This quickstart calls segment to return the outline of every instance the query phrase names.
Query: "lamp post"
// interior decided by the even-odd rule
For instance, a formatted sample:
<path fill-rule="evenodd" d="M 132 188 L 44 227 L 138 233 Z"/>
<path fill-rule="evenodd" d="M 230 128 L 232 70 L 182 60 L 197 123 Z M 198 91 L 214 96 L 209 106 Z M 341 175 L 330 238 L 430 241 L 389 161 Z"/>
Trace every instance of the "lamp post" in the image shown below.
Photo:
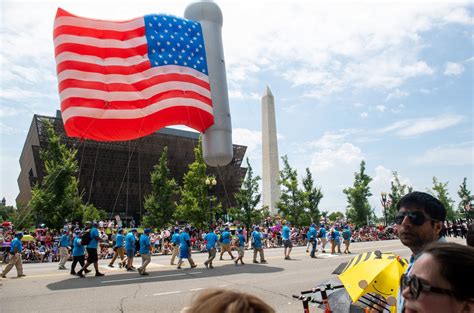
<path fill-rule="evenodd" d="M 385 228 L 387 225 L 387 211 L 386 213 L 387 205 L 387 193 L 383 192 L 381 194 L 381 202 L 384 209 L 385 224 Z"/>
<path fill-rule="evenodd" d="M 207 187 L 208 193 L 208 198 L 209 196 L 209 192 L 212 192 L 217 183 L 216 179 L 213 177 L 207 177 L 205 181 L 205 183 Z M 210 218 L 209 227 L 212 228 L 213 222 L 213 217 L 212 204 L 212 200 L 213 199 L 209 198 L 210 205 L 209 210 L 210 208 Z"/>

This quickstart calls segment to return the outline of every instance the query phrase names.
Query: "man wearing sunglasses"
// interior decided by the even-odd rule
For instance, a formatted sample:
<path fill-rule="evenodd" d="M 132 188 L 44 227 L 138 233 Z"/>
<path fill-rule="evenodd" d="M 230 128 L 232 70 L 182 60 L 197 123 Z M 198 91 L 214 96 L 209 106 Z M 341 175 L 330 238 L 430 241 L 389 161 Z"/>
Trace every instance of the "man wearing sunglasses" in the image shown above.
<path fill-rule="evenodd" d="M 399 237 L 403 245 L 409 247 L 412 252 L 409 265 L 405 274 L 409 275 L 414 262 L 417 258 L 421 256 L 423 249 L 429 244 L 437 241 L 444 242 L 445 240 L 441 234 L 446 216 L 446 210 L 443 204 L 437 199 L 427 193 L 415 191 L 408 194 L 401 198 L 397 205 L 398 212 L 394 219 L 398 227 Z M 399 294 L 397 308 L 397 312 L 404 312 L 404 298 Z"/>

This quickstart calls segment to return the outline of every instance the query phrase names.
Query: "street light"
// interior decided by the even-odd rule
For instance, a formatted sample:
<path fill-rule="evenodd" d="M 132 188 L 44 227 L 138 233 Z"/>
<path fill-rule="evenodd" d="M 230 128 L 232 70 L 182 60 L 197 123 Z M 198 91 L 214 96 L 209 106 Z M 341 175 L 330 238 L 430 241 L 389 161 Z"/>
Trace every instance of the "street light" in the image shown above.
<path fill-rule="evenodd" d="M 387 212 L 386 212 L 388 200 L 387 202 L 387 194 L 386 192 L 382 192 L 381 195 L 381 202 L 384 209 L 385 223 L 385 228 L 387 225 Z"/>
<path fill-rule="evenodd" d="M 215 177 L 207 177 L 205 181 L 205 183 L 208 189 L 208 198 L 209 196 L 209 192 L 212 192 L 217 183 Z M 213 220 L 212 201 L 212 199 L 209 199 L 210 203 L 210 221 L 209 225 L 211 229 L 212 228 Z"/>

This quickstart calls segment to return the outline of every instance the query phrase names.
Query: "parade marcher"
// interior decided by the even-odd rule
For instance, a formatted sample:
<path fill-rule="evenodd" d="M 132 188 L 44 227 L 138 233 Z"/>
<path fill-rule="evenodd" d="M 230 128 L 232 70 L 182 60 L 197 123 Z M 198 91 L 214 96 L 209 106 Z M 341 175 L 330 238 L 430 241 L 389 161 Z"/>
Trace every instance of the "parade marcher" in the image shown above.
<path fill-rule="evenodd" d="M 252 245 L 254 250 L 253 257 L 253 263 L 258 263 L 257 258 L 257 253 L 261 254 L 260 255 L 260 263 L 268 263 L 265 259 L 263 250 L 262 245 L 262 236 L 260 232 L 260 230 L 258 226 L 257 225 L 251 235 L 252 241 Z"/>
<path fill-rule="evenodd" d="M 98 256 L 97 251 L 99 236 L 99 232 L 97 228 L 97 223 L 94 222 L 92 227 L 89 233 L 90 239 L 89 243 L 87 245 L 87 259 L 86 264 L 82 268 L 77 274 L 78 277 L 84 278 L 84 271 L 87 270 L 87 269 L 90 264 L 94 264 L 95 274 L 95 276 L 104 276 L 105 274 L 99 272 L 98 261 Z M 82 236 L 87 235 L 86 233 Z"/>
<path fill-rule="evenodd" d="M 415 191 L 407 194 L 401 198 L 397 204 L 398 212 L 395 217 L 395 222 L 398 226 L 399 237 L 403 245 L 409 247 L 412 252 L 411 258 L 405 274 L 410 275 L 411 270 L 415 261 L 421 256 L 424 248 L 428 245 L 434 242 L 445 242 L 445 238 L 441 235 L 446 215 L 446 209 L 440 201 L 429 194 Z M 405 311 L 405 302 L 403 298 L 400 294 L 402 290 L 399 290 L 397 308 L 397 312 L 401 313 Z"/>
<path fill-rule="evenodd" d="M 342 235 L 344 242 L 345 248 L 344 253 L 347 254 L 347 253 L 350 254 L 349 248 L 351 240 L 351 233 L 350 229 L 348 225 L 346 225 L 342 233 Z"/>
<path fill-rule="evenodd" d="M 121 261 L 119 262 L 119 266 L 121 269 L 123 265 L 124 267 L 126 263 L 126 259 L 124 255 L 124 243 L 125 237 L 123 234 L 123 230 L 122 228 L 118 229 L 115 239 L 114 254 L 114 255 L 109 264 L 107 265 L 110 267 L 114 267 L 114 263 L 116 259 L 120 256 Z"/>
<path fill-rule="evenodd" d="M 245 237 L 243 234 L 243 230 L 241 229 L 238 230 L 238 236 L 237 234 L 239 246 L 238 255 L 237 259 L 234 261 L 236 266 L 237 264 L 238 266 L 238 262 L 240 259 L 241 264 L 244 265 L 243 259 L 245 251 Z"/>
<path fill-rule="evenodd" d="M 6 276 L 11 269 L 15 266 L 17 271 L 17 277 L 20 277 L 27 276 L 23 274 L 22 260 L 21 255 L 23 247 L 21 241 L 22 236 L 23 238 L 23 234 L 22 232 L 18 232 L 15 237 L 12 241 L 10 247 L 10 257 L 8 265 L 6 266 L 2 272 L 2 278 L 6 278 Z"/>
<path fill-rule="evenodd" d="M 130 232 L 126 235 L 125 240 L 125 247 L 127 259 L 127 262 L 126 267 L 127 271 L 133 271 L 133 261 L 135 253 L 135 236 L 137 232 L 136 228 L 132 228 Z"/>
<path fill-rule="evenodd" d="M 226 226 L 223 233 L 221 235 L 220 239 L 221 245 L 220 260 L 223 260 L 223 256 L 224 252 L 228 252 L 228 253 L 233 261 L 234 257 L 232 254 L 231 249 L 231 244 L 230 246 L 231 240 L 231 234 L 229 230 L 229 227 Z"/>
<path fill-rule="evenodd" d="M 180 234 L 180 248 L 177 269 L 181 269 L 181 265 L 183 264 L 183 259 L 187 259 L 190 264 L 191 268 L 195 268 L 197 266 L 192 259 L 191 254 L 191 246 L 189 232 L 190 231 L 188 227 L 185 227 L 184 231 Z"/>
<path fill-rule="evenodd" d="M 175 262 L 175 258 L 179 255 L 180 243 L 180 241 L 179 228 L 175 228 L 174 230 L 174 234 L 172 236 L 171 241 L 173 248 L 173 250 L 171 258 L 170 265 L 175 265 L 174 260 Z"/>
<path fill-rule="evenodd" d="M 60 246 L 59 250 L 60 254 L 60 260 L 58 265 L 58 269 L 60 270 L 64 270 L 66 269 L 65 265 L 68 259 L 69 255 L 68 256 L 69 245 L 69 241 L 70 239 L 68 230 L 64 230 L 62 235 L 60 238 Z"/>
<path fill-rule="evenodd" d="M 206 248 L 208 252 L 208 258 L 204 263 L 205 266 L 210 268 L 214 268 L 212 264 L 213 261 L 216 256 L 216 248 L 215 246 L 218 239 L 217 236 L 212 228 L 211 228 L 208 234 L 206 234 L 204 238 L 206 241 Z"/>
<path fill-rule="evenodd" d="M 334 229 L 334 240 L 335 246 L 337 249 L 337 253 L 341 253 L 341 248 L 340 250 L 341 244 L 340 236 L 341 237 L 340 233 L 339 228 L 337 225 Z"/>
<path fill-rule="evenodd" d="M 312 258 L 316 258 L 315 252 L 317 251 L 317 237 L 316 224 L 312 223 L 307 234 L 307 240 L 311 242 L 312 246 L 310 254 L 311 259 Z"/>
<path fill-rule="evenodd" d="M 323 253 L 325 253 L 325 247 L 327 243 L 326 233 L 326 229 L 324 224 L 321 224 L 320 227 L 318 237 L 320 237 L 321 243 L 322 254 Z"/>
<path fill-rule="evenodd" d="M 75 237 L 73 241 L 73 247 L 72 252 L 73 260 L 70 273 L 72 275 L 76 275 L 76 271 L 75 270 L 77 263 L 79 263 L 81 267 L 80 268 L 84 267 L 85 259 L 85 248 L 82 244 L 81 240 L 81 236 L 82 232 L 80 230 L 76 230 L 75 233 Z M 86 273 L 90 272 L 90 270 L 85 270 Z"/>
<path fill-rule="evenodd" d="M 290 237 L 290 222 L 286 222 L 286 223 L 282 230 L 282 236 L 284 248 L 284 259 L 286 260 L 290 260 L 290 254 L 293 246 Z"/>
<path fill-rule="evenodd" d="M 151 243 L 149 237 L 151 230 L 150 228 L 146 228 L 143 233 L 140 237 L 140 249 L 139 251 L 142 258 L 142 263 L 141 267 L 137 268 L 140 275 L 149 275 L 149 273 L 145 271 L 147 266 L 151 261 Z"/>

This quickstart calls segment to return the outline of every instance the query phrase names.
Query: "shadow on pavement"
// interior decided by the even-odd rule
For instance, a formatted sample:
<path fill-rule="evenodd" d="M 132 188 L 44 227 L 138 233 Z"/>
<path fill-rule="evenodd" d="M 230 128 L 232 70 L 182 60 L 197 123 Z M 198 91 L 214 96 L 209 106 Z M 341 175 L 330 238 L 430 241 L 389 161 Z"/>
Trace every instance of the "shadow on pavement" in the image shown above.
<path fill-rule="evenodd" d="M 190 279 L 203 278 L 241 274 L 266 274 L 279 272 L 285 270 L 282 268 L 265 265 L 248 264 L 241 266 L 236 266 L 232 264 L 220 266 L 213 269 L 206 269 L 203 265 L 193 269 L 188 268 L 159 271 L 150 271 L 150 276 L 141 276 L 136 272 L 126 272 L 122 274 L 117 274 L 100 277 L 95 277 L 92 271 L 86 278 L 75 277 L 46 285 L 49 290 L 60 290 L 77 289 L 95 287 L 102 287 L 143 283 L 149 283 L 176 280 L 186 280 Z"/>

